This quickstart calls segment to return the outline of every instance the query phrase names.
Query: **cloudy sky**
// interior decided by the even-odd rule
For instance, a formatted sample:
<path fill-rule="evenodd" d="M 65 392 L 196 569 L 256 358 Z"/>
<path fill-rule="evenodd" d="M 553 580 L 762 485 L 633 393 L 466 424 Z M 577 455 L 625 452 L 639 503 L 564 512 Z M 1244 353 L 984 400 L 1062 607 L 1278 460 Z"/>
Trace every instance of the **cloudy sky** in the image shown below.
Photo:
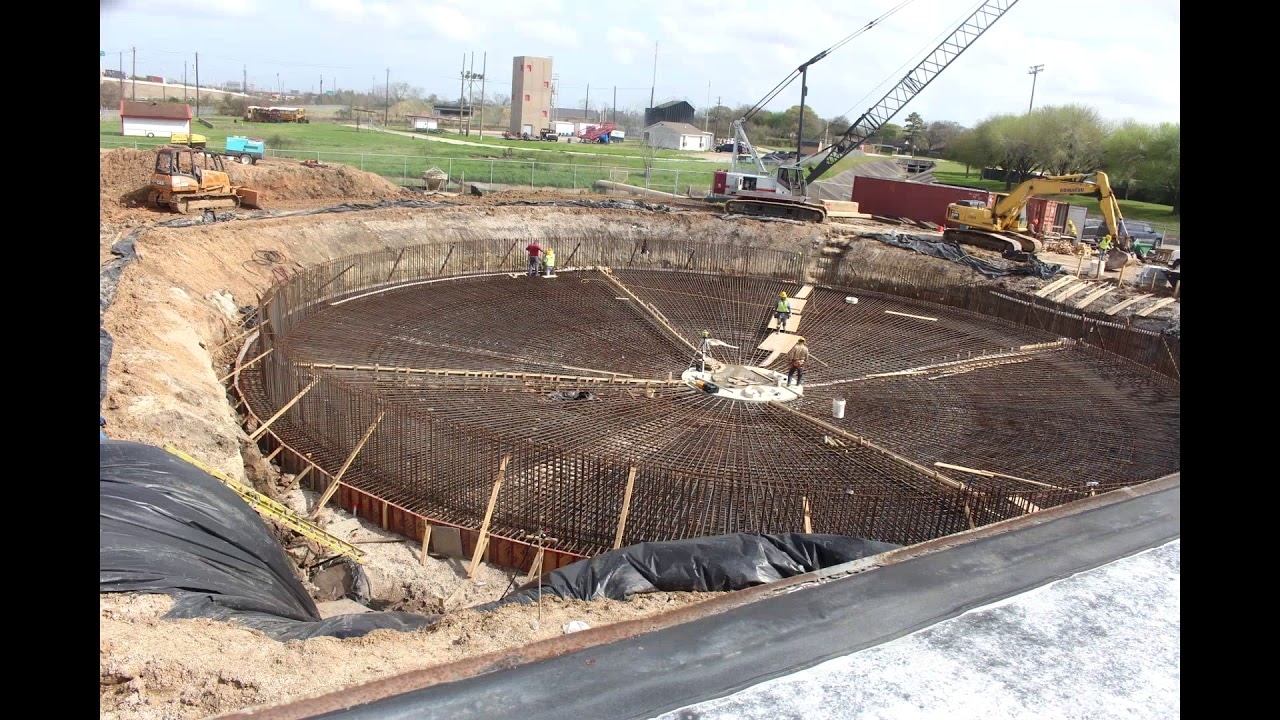
<path fill-rule="evenodd" d="M 883 17 L 809 70 L 807 103 L 823 118 L 860 116 L 981 4 L 978 0 L 785 0 L 647 0 L 643 2 L 568 0 L 232 0 L 182 5 L 163 0 L 101 0 L 101 68 L 130 68 L 136 47 L 137 74 L 181 78 L 186 60 L 188 79 L 194 81 L 195 53 L 199 53 L 202 84 L 239 81 L 246 68 L 251 85 L 313 92 L 323 88 L 382 88 L 387 77 L 444 97 L 458 97 L 464 61 L 486 75 L 486 93 L 509 95 L 514 55 L 551 57 L 559 88 L 556 106 L 582 106 L 586 100 L 596 109 L 618 108 L 648 107 L 651 91 L 657 103 L 683 98 L 698 108 L 718 102 L 733 107 L 758 103 L 803 62 Z M 1034 105 L 1086 104 L 1109 121 L 1180 122 L 1180 13 L 1178 0 L 1020 0 L 893 119 L 899 123 L 913 110 L 929 121 L 950 120 L 969 126 L 992 114 L 1025 111 L 1032 98 L 1031 65 L 1045 66 L 1035 78 Z M 800 102 L 798 80 L 766 107 L 781 111 Z"/>

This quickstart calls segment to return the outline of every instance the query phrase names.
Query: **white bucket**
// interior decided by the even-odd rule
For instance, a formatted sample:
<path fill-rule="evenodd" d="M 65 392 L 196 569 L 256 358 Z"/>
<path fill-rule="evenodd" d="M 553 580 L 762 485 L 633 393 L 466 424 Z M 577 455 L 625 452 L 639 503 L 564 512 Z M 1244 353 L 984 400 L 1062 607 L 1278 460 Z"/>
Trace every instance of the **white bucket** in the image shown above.
<path fill-rule="evenodd" d="M 846 400 L 842 398 L 833 398 L 832 403 L 832 412 L 834 418 L 841 419 L 844 417 L 846 404 Z"/>

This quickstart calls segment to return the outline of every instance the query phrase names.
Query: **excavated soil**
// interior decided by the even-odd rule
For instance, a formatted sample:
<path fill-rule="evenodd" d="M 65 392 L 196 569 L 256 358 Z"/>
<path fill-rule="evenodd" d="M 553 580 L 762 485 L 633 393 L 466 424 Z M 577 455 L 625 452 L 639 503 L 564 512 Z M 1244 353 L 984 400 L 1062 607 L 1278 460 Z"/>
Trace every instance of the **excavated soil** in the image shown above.
<path fill-rule="evenodd" d="M 567 207 L 498 206 L 500 202 L 563 200 L 565 196 L 544 192 L 503 192 L 482 197 L 435 196 L 464 206 L 424 210 L 403 208 L 222 223 L 178 229 L 149 228 L 136 241 L 138 259 L 126 268 L 102 324 L 115 338 L 103 410 L 108 436 L 163 446 L 171 443 L 200 461 L 304 511 L 317 500 L 264 460 L 256 447 L 247 443 L 223 386 L 241 331 L 242 308 L 254 305 L 266 289 L 293 271 L 339 257 L 426 242 L 505 236 L 550 241 L 567 233 L 624 233 L 655 228 L 671 238 L 700 242 L 709 239 L 797 250 L 842 243 L 845 259 L 876 263 L 907 253 L 874 240 L 857 240 L 854 225 L 807 226 L 720 218 L 711 212 L 659 213 Z M 483 616 L 464 608 L 497 599 L 525 579 L 499 568 L 483 567 L 469 580 L 459 560 L 432 557 L 422 564 L 417 548 L 340 509 L 326 508 L 318 520 L 329 531 L 362 546 L 368 555 L 365 565 L 379 609 L 448 614 L 437 626 L 414 633 L 379 631 L 358 639 L 321 638 L 281 643 L 244 627 L 206 620 L 162 620 L 171 602 L 161 595 L 100 595 L 100 717 L 131 720 L 202 718 L 260 704 L 312 696 L 357 683 L 513 647 L 561 634 L 563 624 L 578 619 L 593 627 L 652 615 L 707 599 L 711 595 L 658 593 L 622 602 L 564 602 L 549 598 L 537 607 L 509 607 Z M 270 161 L 257 166 L 234 166 L 236 182 L 253 183 L 271 202 L 308 207 L 403 197 L 403 191 L 380 177 L 342 166 L 320 168 Z M 100 259 L 111 259 L 110 247 L 130 229 L 174 217 L 128 204 L 148 180 L 154 153 L 122 149 L 102 153 Z M 964 266 L 915 254 L 936 273 L 978 283 L 982 279 Z M 1026 278 L 1000 282 L 1030 290 L 1043 281 Z M 886 226 L 867 222 L 862 229 L 884 233 Z M 289 532 L 276 531 L 288 547 Z"/>

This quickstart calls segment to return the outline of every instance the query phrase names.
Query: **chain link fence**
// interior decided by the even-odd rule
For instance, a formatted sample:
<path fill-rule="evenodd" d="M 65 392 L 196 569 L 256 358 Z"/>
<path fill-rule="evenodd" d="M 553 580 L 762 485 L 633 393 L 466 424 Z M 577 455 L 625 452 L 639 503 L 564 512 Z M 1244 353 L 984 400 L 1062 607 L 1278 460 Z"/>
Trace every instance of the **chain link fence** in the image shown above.
<path fill-rule="evenodd" d="M 547 162 L 492 158 L 463 158 L 411 155 L 339 152 L 267 148 L 266 155 L 273 158 L 312 160 L 327 164 L 344 164 L 379 175 L 400 185 L 428 189 L 427 173 L 435 169 L 447 175 L 451 190 L 461 189 L 466 183 L 507 187 L 578 189 L 597 190 L 599 181 L 620 183 L 685 197 L 703 197 L 710 192 L 714 172 L 706 170 L 669 169 Z M 151 149 L 167 144 L 164 140 L 150 139 L 133 140 L 102 138 L 101 148 Z"/>

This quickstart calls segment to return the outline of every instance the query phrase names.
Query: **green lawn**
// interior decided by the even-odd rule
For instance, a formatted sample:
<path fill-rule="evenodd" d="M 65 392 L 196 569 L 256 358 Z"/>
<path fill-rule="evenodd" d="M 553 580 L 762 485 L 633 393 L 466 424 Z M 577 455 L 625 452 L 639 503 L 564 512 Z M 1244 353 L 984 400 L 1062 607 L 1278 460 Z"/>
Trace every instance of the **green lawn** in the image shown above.
<path fill-rule="evenodd" d="M 1171 215 L 1172 206 L 1141 202 L 1120 200 L 1119 204 L 1123 217 L 1149 222 L 1160 231 L 1180 234 L 1180 216 Z M 996 192 L 1006 192 L 1005 182 L 980 179 L 980 170 L 973 169 L 966 178 L 964 165 L 944 160 L 939 162 L 933 173 L 939 183 L 979 188 Z M 1098 200 L 1094 197 L 1074 195 L 1044 196 L 1048 199 L 1086 207 L 1089 215 L 1095 217 L 1101 217 Z"/>

